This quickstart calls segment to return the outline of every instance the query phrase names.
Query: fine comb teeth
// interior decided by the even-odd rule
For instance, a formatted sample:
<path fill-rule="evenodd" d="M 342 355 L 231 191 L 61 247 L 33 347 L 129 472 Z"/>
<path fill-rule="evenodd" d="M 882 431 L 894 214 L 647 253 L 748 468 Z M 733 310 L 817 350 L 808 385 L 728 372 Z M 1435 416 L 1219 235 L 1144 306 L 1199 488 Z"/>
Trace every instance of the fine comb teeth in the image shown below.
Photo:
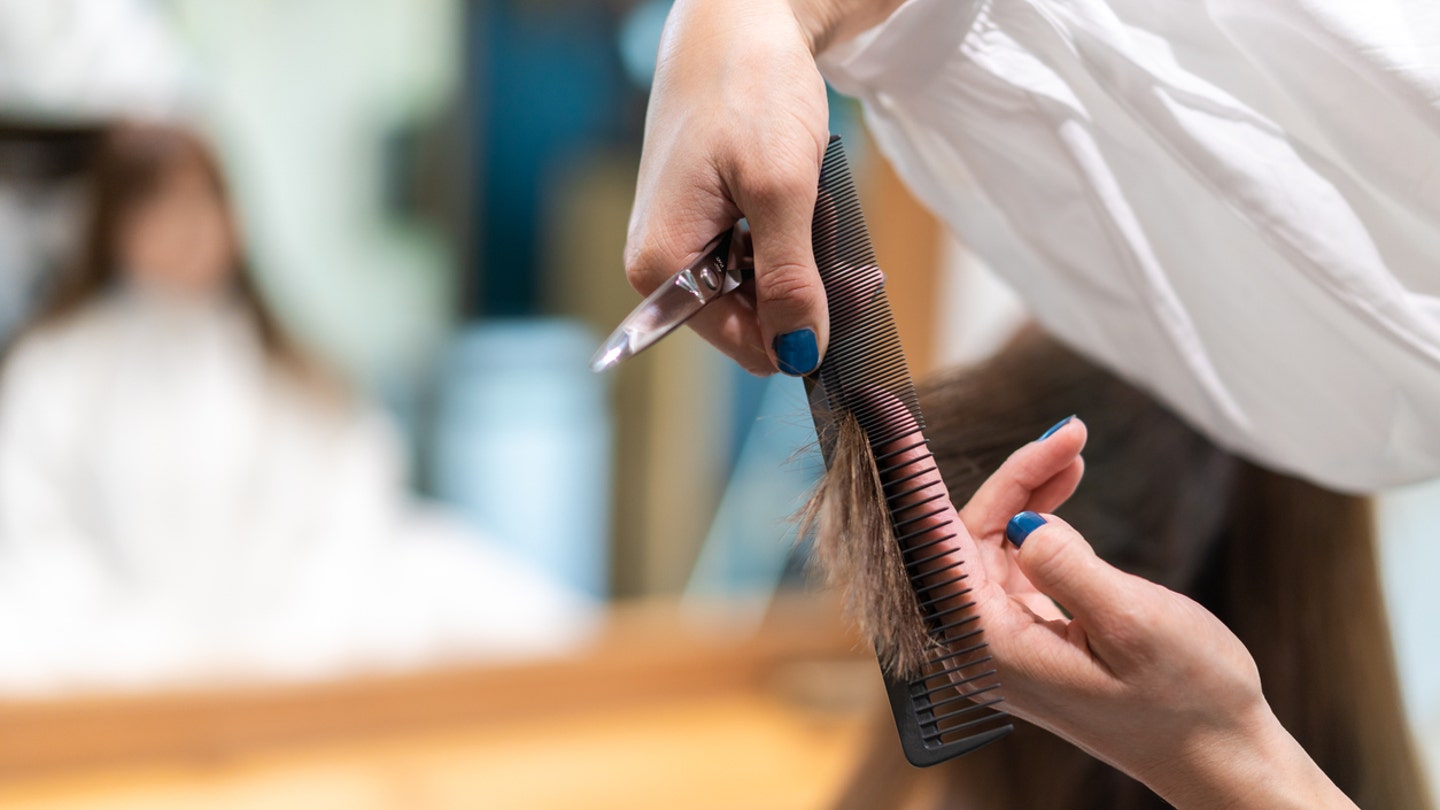
<path fill-rule="evenodd" d="M 1000 705 L 1003 700 L 973 602 L 966 599 L 964 564 L 954 553 L 936 552 L 935 547 L 956 536 L 952 526 L 932 524 L 940 511 L 931 500 L 896 505 L 915 490 L 913 480 L 936 470 L 931 452 L 897 463 L 894 459 L 921 446 L 924 422 L 840 139 L 832 136 L 823 161 L 813 227 L 813 251 L 828 298 L 830 338 L 824 363 L 805 381 L 822 450 L 828 468 L 834 445 L 833 415 L 850 411 L 867 436 L 878 466 L 887 479 L 884 488 L 893 533 L 905 559 L 908 576 L 935 647 L 927 654 L 920 676 L 911 681 L 885 673 L 886 688 L 904 752 L 914 766 L 928 766 L 959 756 L 1005 736 L 1014 728 Z M 957 592 L 943 598 L 933 596 L 950 588 Z"/>

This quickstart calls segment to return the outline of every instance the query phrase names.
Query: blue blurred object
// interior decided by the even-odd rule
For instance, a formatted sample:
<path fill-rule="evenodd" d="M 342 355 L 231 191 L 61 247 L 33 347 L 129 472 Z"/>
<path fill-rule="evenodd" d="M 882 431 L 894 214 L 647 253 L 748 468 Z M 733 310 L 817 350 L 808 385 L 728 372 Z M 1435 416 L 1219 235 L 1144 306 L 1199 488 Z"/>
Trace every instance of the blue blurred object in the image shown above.
<path fill-rule="evenodd" d="M 603 597 L 607 591 L 612 459 L 612 430 L 604 377 L 590 373 L 587 361 L 598 339 L 581 325 L 561 318 L 489 321 L 466 329 L 454 342 L 443 363 L 435 426 L 432 482 L 436 495 L 453 505 L 508 550 L 590 596 Z"/>
<path fill-rule="evenodd" d="M 769 597 L 780 583 L 795 545 L 795 527 L 792 520 L 824 468 L 818 453 L 813 452 L 815 435 L 803 386 L 800 380 L 776 375 L 765 380 L 758 410 L 744 437 L 734 469 L 686 590 L 686 596 L 704 598 L 720 596 Z"/>
<path fill-rule="evenodd" d="M 472 182 L 477 196 L 471 228 L 480 240 L 471 272 L 475 273 L 474 298 L 467 306 L 484 316 L 528 316 L 540 312 L 542 284 L 539 255 L 544 237 L 539 226 L 554 172 L 562 171 L 568 159 L 602 144 L 629 143 L 636 139 L 642 122 L 637 105 L 628 102 L 637 92 L 626 79 L 615 43 L 616 12 L 605 4 L 573 2 L 536 3 L 519 0 L 482 0 L 468 5 L 466 91 L 471 107 Z"/>
<path fill-rule="evenodd" d="M 658 50 L 665 22 L 673 4 L 672 0 L 644 0 L 632 8 L 623 18 L 618 32 L 617 45 L 625 71 L 635 86 L 648 90 L 652 82 L 657 64 Z"/>

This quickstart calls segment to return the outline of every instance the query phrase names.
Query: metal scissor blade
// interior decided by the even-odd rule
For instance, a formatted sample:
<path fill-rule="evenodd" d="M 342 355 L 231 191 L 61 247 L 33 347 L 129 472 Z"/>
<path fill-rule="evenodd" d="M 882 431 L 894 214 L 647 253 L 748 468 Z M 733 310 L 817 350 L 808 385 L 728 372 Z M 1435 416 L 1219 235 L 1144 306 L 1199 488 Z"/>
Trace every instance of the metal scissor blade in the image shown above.
<path fill-rule="evenodd" d="M 688 266 L 673 275 L 641 302 L 610 336 L 591 359 L 591 370 L 597 372 L 605 371 L 646 349 L 687 321 L 713 300 L 736 290 L 745 278 L 753 274 L 753 259 L 750 252 L 748 232 L 743 223 L 716 236 Z"/>
<path fill-rule="evenodd" d="M 705 306 L 713 295 L 706 295 L 691 269 L 685 269 L 672 276 L 644 300 L 611 334 L 591 360 L 591 371 L 602 372 L 637 354 L 667 335 Z"/>

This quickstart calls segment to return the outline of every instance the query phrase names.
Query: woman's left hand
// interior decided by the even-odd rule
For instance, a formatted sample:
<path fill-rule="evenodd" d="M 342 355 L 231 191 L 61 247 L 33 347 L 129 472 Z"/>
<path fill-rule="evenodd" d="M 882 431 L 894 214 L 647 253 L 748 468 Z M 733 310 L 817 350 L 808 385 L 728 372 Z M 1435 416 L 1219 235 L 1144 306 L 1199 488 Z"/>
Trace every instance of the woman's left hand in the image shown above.
<path fill-rule="evenodd" d="M 1085 425 L 1075 418 L 1018 450 L 987 480 L 957 516 L 964 529 L 951 541 L 953 553 L 967 561 L 969 599 L 975 601 L 1011 712 L 1052 731 L 1143 782 L 1177 807 L 1353 807 L 1274 718 L 1263 695 L 1257 670 L 1244 644 L 1202 606 L 1157 584 L 1115 569 L 1097 557 L 1083 537 L 1050 513 L 1067 499 L 1082 478 Z M 916 499 L 944 491 L 936 473 Z M 943 512 L 931 519 L 937 536 L 955 516 Z"/>

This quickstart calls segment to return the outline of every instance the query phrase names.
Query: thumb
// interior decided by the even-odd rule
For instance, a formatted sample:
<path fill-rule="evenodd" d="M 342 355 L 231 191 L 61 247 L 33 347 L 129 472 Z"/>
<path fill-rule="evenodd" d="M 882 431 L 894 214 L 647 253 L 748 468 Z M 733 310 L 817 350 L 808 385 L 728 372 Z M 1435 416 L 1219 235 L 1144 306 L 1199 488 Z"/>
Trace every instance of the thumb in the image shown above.
<path fill-rule="evenodd" d="M 818 368 L 828 340 L 828 317 L 825 292 L 815 262 L 811 241 L 811 231 L 817 193 L 818 164 L 812 172 L 798 173 L 789 181 L 778 178 L 746 188 L 737 201 L 750 225 L 754 249 L 757 312 L 762 335 L 776 368 L 790 375 L 805 375 Z"/>
<path fill-rule="evenodd" d="M 1093 626 L 1111 628 L 1131 604 L 1129 597 L 1130 577 L 1099 558 L 1086 540 L 1068 524 L 1053 515 L 1042 515 L 1027 511 L 1015 515 L 1006 527 L 1006 536 L 1016 548 L 1019 568 L 1040 592 L 1060 603 L 1071 615 Z"/>

